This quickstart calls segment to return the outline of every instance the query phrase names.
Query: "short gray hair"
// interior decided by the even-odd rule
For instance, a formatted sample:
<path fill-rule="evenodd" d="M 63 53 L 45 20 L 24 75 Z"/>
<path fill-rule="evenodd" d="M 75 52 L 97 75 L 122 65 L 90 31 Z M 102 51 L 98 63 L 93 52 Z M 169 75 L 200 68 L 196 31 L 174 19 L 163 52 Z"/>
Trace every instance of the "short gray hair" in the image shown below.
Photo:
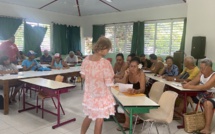
<path fill-rule="evenodd" d="M 189 61 L 188 62 L 193 64 L 194 66 L 195 64 L 195 60 L 193 56 L 186 56 L 185 59 Z"/>
<path fill-rule="evenodd" d="M 206 58 L 202 59 L 200 63 L 202 64 L 206 64 L 204 65 L 208 66 L 212 67 L 213 65 L 212 61 L 210 59 Z"/>
<path fill-rule="evenodd" d="M 74 52 L 72 51 L 70 51 L 69 54 L 73 54 L 74 56 Z"/>

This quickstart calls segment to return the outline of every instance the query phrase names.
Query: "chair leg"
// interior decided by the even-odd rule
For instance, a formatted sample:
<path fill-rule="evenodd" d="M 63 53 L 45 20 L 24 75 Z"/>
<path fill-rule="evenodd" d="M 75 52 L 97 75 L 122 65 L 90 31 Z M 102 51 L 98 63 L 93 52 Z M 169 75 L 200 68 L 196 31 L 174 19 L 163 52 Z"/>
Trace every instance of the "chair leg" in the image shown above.
<path fill-rule="evenodd" d="M 156 128 L 157 134 L 159 134 L 158 127 L 157 129 L 157 125 L 158 124 L 154 123 Z"/>
<path fill-rule="evenodd" d="M 137 120 L 138 120 L 138 116 L 136 116 L 135 123 L 133 129 L 133 134 L 134 134 L 136 126 Z"/>
<path fill-rule="evenodd" d="M 167 125 L 166 123 L 166 125 L 168 129 L 169 134 L 171 134 L 170 128 L 168 123 Z"/>
<path fill-rule="evenodd" d="M 57 107 L 53 98 L 52 96 L 51 98 L 56 109 L 57 109 Z"/>
<path fill-rule="evenodd" d="M 150 128 L 149 129 L 148 134 L 150 134 L 152 127 L 154 123 L 155 122 L 151 122 Z"/>
<path fill-rule="evenodd" d="M 142 127 L 141 130 L 142 132 L 146 123 L 146 121 L 143 121 Z"/>
<path fill-rule="evenodd" d="M 41 107 L 42 113 L 42 119 L 44 116 L 44 99 L 42 99 L 42 109 Z"/>
<path fill-rule="evenodd" d="M 38 113 L 38 96 L 37 96 L 36 109 L 36 113 Z"/>

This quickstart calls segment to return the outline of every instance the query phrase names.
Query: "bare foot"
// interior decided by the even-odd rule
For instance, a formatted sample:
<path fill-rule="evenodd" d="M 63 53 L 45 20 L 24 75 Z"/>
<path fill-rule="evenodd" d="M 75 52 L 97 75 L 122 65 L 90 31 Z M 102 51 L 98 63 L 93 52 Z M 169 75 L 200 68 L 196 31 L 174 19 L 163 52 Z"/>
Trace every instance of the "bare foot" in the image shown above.
<path fill-rule="evenodd" d="M 200 133 L 207 134 L 211 134 L 211 131 L 207 129 L 206 130 L 205 128 L 201 130 Z"/>

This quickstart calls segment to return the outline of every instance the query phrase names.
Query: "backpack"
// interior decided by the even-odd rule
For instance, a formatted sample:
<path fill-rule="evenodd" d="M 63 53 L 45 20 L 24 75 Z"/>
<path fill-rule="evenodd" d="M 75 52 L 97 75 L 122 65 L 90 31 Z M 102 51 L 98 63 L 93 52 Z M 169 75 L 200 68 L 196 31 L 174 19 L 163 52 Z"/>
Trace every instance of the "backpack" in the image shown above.
<path fill-rule="evenodd" d="M 4 109 L 4 99 L 2 95 L 0 95 L 0 110 Z"/>

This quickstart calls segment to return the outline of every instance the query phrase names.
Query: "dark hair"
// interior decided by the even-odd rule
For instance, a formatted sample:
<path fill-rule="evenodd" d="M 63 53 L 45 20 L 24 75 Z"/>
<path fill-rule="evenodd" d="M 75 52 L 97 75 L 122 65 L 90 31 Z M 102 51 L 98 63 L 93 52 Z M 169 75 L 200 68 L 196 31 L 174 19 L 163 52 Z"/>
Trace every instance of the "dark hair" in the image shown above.
<path fill-rule="evenodd" d="M 145 57 L 145 54 L 141 54 L 140 57 Z"/>
<path fill-rule="evenodd" d="M 9 60 L 9 57 L 8 56 L 4 56 L 0 58 L 0 64 L 3 65 L 4 65 L 4 61 Z"/>
<path fill-rule="evenodd" d="M 157 56 L 155 54 L 151 54 L 149 55 L 150 59 L 155 60 L 157 60 Z"/>
<path fill-rule="evenodd" d="M 137 62 L 139 65 L 141 62 L 139 57 L 133 57 L 130 62 L 130 63 L 133 62 Z"/>
<path fill-rule="evenodd" d="M 119 56 L 123 58 L 121 59 L 124 59 L 124 55 L 121 53 L 119 53 L 115 56 L 118 57 Z"/>
<path fill-rule="evenodd" d="M 168 61 L 166 60 L 171 59 L 173 62 L 173 57 L 171 56 L 167 56 L 165 60 Z"/>
<path fill-rule="evenodd" d="M 130 57 L 135 57 L 137 55 L 134 53 L 129 54 L 132 56 Z"/>
<path fill-rule="evenodd" d="M 19 51 L 20 55 L 23 55 L 24 54 L 23 51 Z"/>
<path fill-rule="evenodd" d="M 134 54 L 130 54 L 126 57 L 129 57 L 130 56 L 132 60 L 135 56 Z"/>

